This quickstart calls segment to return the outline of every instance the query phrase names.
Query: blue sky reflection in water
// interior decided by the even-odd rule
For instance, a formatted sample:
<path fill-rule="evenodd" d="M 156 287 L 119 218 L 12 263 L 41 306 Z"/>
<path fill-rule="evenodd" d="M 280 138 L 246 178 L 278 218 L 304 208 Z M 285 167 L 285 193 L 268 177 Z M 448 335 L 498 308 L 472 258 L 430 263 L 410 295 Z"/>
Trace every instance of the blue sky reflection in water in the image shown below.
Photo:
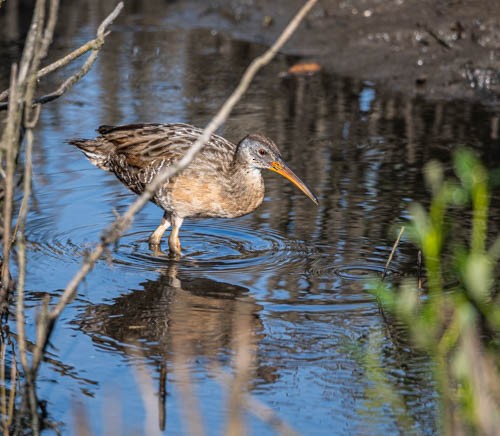
<path fill-rule="evenodd" d="M 431 103 L 387 95 L 370 84 L 322 73 L 308 77 L 283 78 L 280 74 L 298 59 L 280 56 L 261 73 L 220 133 L 235 142 L 248 132 L 261 132 L 275 139 L 289 165 L 320 197 L 318 209 L 294 187 L 274 174 L 265 174 L 267 191 L 263 206 L 252 214 L 236 220 L 188 220 L 181 230 L 184 255 L 179 263 L 151 254 L 146 241 L 163 213 L 149 204 L 107 259 L 102 259 L 81 287 L 76 301 L 64 312 L 52 338 L 48 361 L 42 367 L 38 396 L 47 403 L 47 414 L 70 432 L 76 403 L 82 403 L 95 434 L 120 428 L 129 433 L 147 430 L 146 414 L 133 362 L 143 360 L 157 390 L 163 361 L 167 361 L 167 434 L 177 434 L 183 431 L 176 374 L 171 373 L 173 341 L 185 348 L 203 419 L 209 434 L 220 434 L 225 421 L 227 392 L 211 377 L 208 365 L 215 360 L 229 370 L 235 319 L 247 318 L 257 357 L 252 371 L 251 392 L 303 434 L 336 434 L 399 432 L 398 416 L 407 415 L 414 421 L 413 431 L 425 434 L 435 432 L 435 397 L 426 358 L 396 340 L 364 285 L 369 273 L 382 271 L 397 230 L 408 217 L 407 207 L 413 200 L 427 201 L 421 173 L 422 164 L 434 157 L 449 162 L 450 151 L 465 143 L 487 156 L 492 167 L 499 163 L 498 139 L 492 138 L 490 127 L 497 110 L 470 103 Z M 31 320 L 28 332 L 33 335 L 34 309 L 45 292 L 58 296 L 115 212 L 123 212 L 134 197 L 113 176 L 96 169 L 65 140 L 75 137 L 92 137 L 97 125 L 136 122 L 186 122 L 203 127 L 236 84 L 247 63 L 265 48 L 161 16 L 144 16 L 139 12 L 121 17 L 92 72 L 66 96 L 44 107 L 37 135 L 34 160 L 34 196 L 27 227 L 29 272 L 27 286 Z M 367 391 L 371 385 L 358 358 L 372 334 L 378 334 L 389 381 L 404 399 L 400 409 L 384 401 L 368 408 Z M 74 15 L 65 4 L 61 19 L 69 29 L 55 38 L 54 59 L 91 37 L 96 21 Z M 410 244 L 403 240 L 393 263 L 393 276 L 415 273 L 416 253 Z M 248 423 L 254 434 L 273 433 L 266 425 L 249 416 Z"/>

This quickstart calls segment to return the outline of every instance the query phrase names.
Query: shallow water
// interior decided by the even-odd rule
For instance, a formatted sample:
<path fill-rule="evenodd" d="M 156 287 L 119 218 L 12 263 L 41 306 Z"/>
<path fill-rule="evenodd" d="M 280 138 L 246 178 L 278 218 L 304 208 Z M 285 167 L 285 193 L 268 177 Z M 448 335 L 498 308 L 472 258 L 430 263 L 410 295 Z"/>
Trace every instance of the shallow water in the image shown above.
<path fill-rule="evenodd" d="M 464 102 L 428 102 L 388 94 L 371 84 L 323 73 L 308 77 L 281 77 L 297 59 L 281 55 L 261 72 L 220 133 L 235 142 L 248 132 L 261 131 L 276 141 L 289 165 L 318 195 L 321 205 L 316 208 L 304 195 L 276 174 L 266 174 L 266 199 L 255 213 L 235 220 L 188 220 L 182 227 L 183 258 L 177 262 L 148 250 L 147 239 L 163 213 L 149 204 L 113 250 L 99 262 L 57 324 L 38 385 L 39 398 L 45 402 L 49 419 L 59 423 L 64 433 L 71 433 L 78 403 L 82 405 L 93 433 L 148 433 L 158 430 L 162 407 L 144 405 L 148 387 L 156 394 L 166 373 L 166 434 L 183 433 L 182 381 L 173 370 L 175 359 L 185 360 L 207 433 L 219 434 L 227 420 L 227 390 L 213 378 L 213 361 L 230 371 L 235 331 L 241 323 L 249 330 L 256 357 L 249 382 L 251 393 L 302 434 L 359 434 L 403 431 L 401 416 L 408 416 L 412 433 L 435 433 L 435 393 L 427 360 L 394 335 L 394 328 L 381 315 L 376 301 L 365 288 L 369 276 L 382 272 L 399 227 L 407 221 L 409 203 L 429 201 L 422 175 L 422 165 L 433 157 L 449 163 L 451 151 L 464 144 L 475 148 L 492 168 L 499 165 L 498 107 Z M 245 66 L 266 48 L 196 26 L 195 16 L 168 16 L 168 8 L 149 10 L 138 2 L 136 11 L 121 16 L 92 72 L 68 94 L 43 108 L 35 145 L 33 200 L 28 221 L 28 281 L 29 331 L 33 334 L 35 308 L 45 293 L 57 298 L 116 212 L 123 213 L 134 197 L 113 176 L 93 167 L 78 151 L 64 142 L 73 137 L 92 137 L 97 125 L 136 122 L 186 122 L 203 127 L 237 83 Z M 59 29 L 51 56 L 56 58 L 90 38 L 105 9 L 77 15 L 65 4 L 61 12 L 66 27 Z M 369 402 L 370 381 L 359 356 L 372 340 L 379 346 L 389 381 L 403 401 L 396 406 L 385 399 Z M 403 239 L 392 264 L 389 278 L 416 273 L 416 251 Z M 247 422 L 252 434 L 272 434 L 270 426 L 249 415 Z M 136 362 L 145 362 L 145 372 L 153 379 L 151 386 L 141 378 Z M 5 49 L 5 59 L 17 54 L 11 44 Z M 498 217 L 498 197 L 494 197 L 492 217 Z"/>

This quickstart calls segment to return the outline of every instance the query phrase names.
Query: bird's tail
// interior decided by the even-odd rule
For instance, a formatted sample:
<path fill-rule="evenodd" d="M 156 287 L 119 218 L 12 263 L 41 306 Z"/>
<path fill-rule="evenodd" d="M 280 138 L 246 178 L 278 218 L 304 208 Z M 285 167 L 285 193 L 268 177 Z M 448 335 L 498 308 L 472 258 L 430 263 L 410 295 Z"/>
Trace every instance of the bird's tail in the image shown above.
<path fill-rule="evenodd" d="M 83 139 L 72 139 L 67 142 L 79 148 L 89 160 L 93 164 L 99 168 L 110 172 L 109 163 L 109 155 L 110 151 L 106 144 L 101 141 L 97 140 Z"/>

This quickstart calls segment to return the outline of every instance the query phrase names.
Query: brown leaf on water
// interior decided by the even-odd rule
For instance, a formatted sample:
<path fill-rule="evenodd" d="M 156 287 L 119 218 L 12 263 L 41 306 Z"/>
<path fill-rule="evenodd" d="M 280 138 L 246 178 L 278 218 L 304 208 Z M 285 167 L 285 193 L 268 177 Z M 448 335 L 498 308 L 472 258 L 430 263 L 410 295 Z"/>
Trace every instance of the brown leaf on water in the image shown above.
<path fill-rule="evenodd" d="M 298 63 L 291 66 L 288 70 L 288 74 L 299 75 L 310 75 L 318 72 L 322 69 L 321 65 L 315 62 L 308 62 L 306 63 Z"/>

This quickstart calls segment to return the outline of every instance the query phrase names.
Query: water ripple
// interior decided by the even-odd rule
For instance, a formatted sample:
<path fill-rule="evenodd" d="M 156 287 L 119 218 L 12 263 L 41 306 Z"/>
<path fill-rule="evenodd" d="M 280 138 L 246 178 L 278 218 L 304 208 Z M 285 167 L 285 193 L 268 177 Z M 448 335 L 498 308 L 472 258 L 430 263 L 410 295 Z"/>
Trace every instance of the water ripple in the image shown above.
<path fill-rule="evenodd" d="M 181 233 L 182 253 L 180 264 L 188 264 L 200 272 L 206 272 L 222 270 L 241 270 L 256 269 L 260 271 L 271 270 L 291 262 L 297 263 L 304 262 L 306 257 L 312 250 L 304 241 L 288 239 L 278 232 L 271 229 L 256 229 L 244 226 L 248 223 L 240 223 L 220 221 L 214 221 L 206 225 L 200 225 L 196 223 L 187 223 L 183 225 Z M 132 268 L 146 269 L 164 266 L 170 259 L 168 252 L 155 254 L 149 249 L 147 241 L 152 228 L 145 227 L 126 235 L 121 240 L 114 258 L 116 263 Z M 165 237 L 162 244 L 163 250 L 169 250 Z"/>
<path fill-rule="evenodd" d="M 313 250 L 305 241 L 288 239 L 280 233 L 271 229 L 253 228 L 249 222 L 215 220 L 206 222 L 186 222 L 181 229 L 182 256 L 179 263 L 202 272 L 226 270 L 244 270 L 255 269 L 261 271 L 268 271 L 289 263 L 296 265 L 305 265 L 306 259 Z M 81 258 L 99 239 L 101 229 L 92 223 L 61 227 L 53 226 L 45 219 L 32 219 L 27 239 L 32 249 L 56 258 L 79 262 Z M 162 241 L 162 248 L 165 252 L 155 253 L 148 247 L 148 238 L 157 223 L 152 220 L 146 220 L 137 223 L 134 228 L 123 236 L 114 249 L 112 255 L 113 263 L 117 266 L 135 270 L 155 270 L 163 268 L 173 260 L 168 253 L 168 231 Z M 54 227 L 61 231 L 54 232 Z"/>

